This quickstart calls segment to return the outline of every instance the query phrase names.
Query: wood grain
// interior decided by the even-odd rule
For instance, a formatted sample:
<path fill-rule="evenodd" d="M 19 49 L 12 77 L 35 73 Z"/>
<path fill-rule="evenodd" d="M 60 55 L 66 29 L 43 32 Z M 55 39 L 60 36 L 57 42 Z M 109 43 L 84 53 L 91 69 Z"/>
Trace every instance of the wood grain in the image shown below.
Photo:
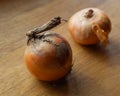
<path fill-rule="evenodd" d="M 120 38 L 119 32 L 120 30 L 120 23 L 119 18 L 120 14 L 119 7 L 120 1 L 118 0 L 61 0 L 0 0 L 0 96 L 119 96 L 120 94 Z M 66 19 L 69 19 L 70 16 L 76 12 L 81 9 L 85 8 L 88 7 L 96 7 L 101 9 L 105 11 L 111 19 L 112 23 L 112 31 L 110 35 L 110 44 L 105 48 L 98 46 L 82 46 L 74 42 L 68 32 L 67 27 L 67 23 L 64 23 L 52 30 L 57 32 L 66 38 L 69 42 L 72 47 L 73 54 L 74 58 L 74 65 L 71 74 L 69 74 L 67 78 L 63 81 L 58 84 L 50 84 L 36 80 L 28 71 L 24 63 L 24 53 L 26 45 L 26 40 L 25 33 L 29 30 L 46 22 L 53 17 L 57 16 L 61 16 Z"/>

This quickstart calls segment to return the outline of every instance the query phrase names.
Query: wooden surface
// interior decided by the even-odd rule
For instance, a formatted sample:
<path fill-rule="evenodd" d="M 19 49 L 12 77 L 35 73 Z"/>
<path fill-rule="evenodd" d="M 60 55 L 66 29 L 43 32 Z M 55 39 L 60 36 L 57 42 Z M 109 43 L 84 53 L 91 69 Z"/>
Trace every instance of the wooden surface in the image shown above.
<path fill-rule="evenodd" d="M 119 6 L 120 2 L 119 0 L 0 0 L 0 96 L 120 96 L 120 38 L 120 10 Z M 58 84 L 50 84 L 36 80 L 28 71 L 24 63 L 24 58 L 23 58 L 26 45 L 26 40 L 25 33 L 29 30 L 46 22 L 53 17 L 57 16 L 61 16 L 67 19 L 73 14 L 79 10 L 87 7 L 96 7 L 101 9 L 105 11 L 111 19 L 112 23 L 112 30 L 110 36 L 110 44 L 106 48 L 102 48 L 99 46 L 92 46 L 88 47 L 82 46 L 74 42 L 67 30 L 67 23 L 64 23 L 54 29 L 54 31 L 59 33 L 67 39 L 72 47 L 74 58 L 74 65 L 71 74 L 67 77 L 65 81 L 61 82 Z"/>

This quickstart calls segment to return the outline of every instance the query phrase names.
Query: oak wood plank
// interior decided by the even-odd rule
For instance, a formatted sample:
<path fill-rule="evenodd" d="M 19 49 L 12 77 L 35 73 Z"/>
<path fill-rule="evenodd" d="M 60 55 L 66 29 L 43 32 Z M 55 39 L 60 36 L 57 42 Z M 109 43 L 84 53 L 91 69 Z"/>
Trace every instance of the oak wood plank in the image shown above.
<path fill-rule="evenodd" d="M 0 0 L 0 96 L 119 96 L 120 92 L 120 37 L 119 33 L 120 29 L 120 23 L 119 18 L 120 14 L 119 7 L 120 1 L 118 0 L 79 0 Z M 63 23 L 59 26 L 52 30 L 58 33 L 65 37 L 69 42 L 72 47 L 73 54 L 74 58 L 74 65 L 71 72 L 66 79 L 58 84 L 50 84 L 36 80 L 28 71 L 24 63 L 24 53 L 26 46 L 26 40 L 25 33 L 33 28 L 41 25 L 46 22 L 50 19 L 56 16 L 61 16 L 66 19 L 69 19 L 70 16 L 76 12 L 87 7 L 95 7 L 99 8 L 103 10 L 107 13 L 110 18 L 112 22 L 112 30 L 110 36 L 110 44 L 105 48 L 98 46 L 82 46 L 76 43 L 71 37 L 67 29 L 67 23 Z"/>

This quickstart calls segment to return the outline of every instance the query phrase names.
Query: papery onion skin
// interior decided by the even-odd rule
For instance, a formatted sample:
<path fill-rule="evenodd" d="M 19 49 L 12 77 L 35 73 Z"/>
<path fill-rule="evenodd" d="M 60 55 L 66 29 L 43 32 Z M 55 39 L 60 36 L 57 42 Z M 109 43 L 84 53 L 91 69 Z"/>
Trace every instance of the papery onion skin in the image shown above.
<path fill-rule="evenodd" d="M 102 30 L 104 30 L 108 35 L 111 30 L 111 22 L 107 15 L 101 10 L 97 8 L 87 8 L 82 10 L 81 10 L 74 14 L 69 20 L 68 25 L 68 29 L 72 37 L 76 42 L 81 44 L 83 45 L 87 45 L 98 44 L 100 41 L 96 34 L 93 32 L 92 27 L 93 24 L 98 24 Z M 91 16 L 92 17 L 86 17 L 86 13 L 90 10 L 94 11 L 93 12 Z"/>
<path fill-rule="evenodd" d="M 51 32 L 45 32 L 44 37 L 40 39 L 36 39 L 31 42 L 30 43 L 27 47 L 25 53 L 25 64 L 26 64 L 28 69 L 37 79 L 45 81 L 54 81 L 62 78 L 67 74 L 68 74 L 71 69 L 72 65 L 72 51 L 70 46 L 66 39 L 59 35 L 59 34 Z"/>

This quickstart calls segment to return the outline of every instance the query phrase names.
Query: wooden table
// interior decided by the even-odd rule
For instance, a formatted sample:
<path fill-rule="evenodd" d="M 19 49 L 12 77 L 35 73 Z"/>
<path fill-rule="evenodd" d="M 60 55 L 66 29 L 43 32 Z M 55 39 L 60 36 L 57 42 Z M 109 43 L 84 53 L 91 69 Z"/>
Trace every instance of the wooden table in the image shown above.
<path fill-rule="evenodd" d="M 120 96 L 120 38 L 120 4 L 120 0 L 0 0 L 0 96 Z M 111 19 L 112 23 L 112 30 L 110 36 L 110 44 L 105 48 L 98 46 L 90 46 L 88 47 L 82 46 L 74 42 L 67 30 L 67 23 L 64 23 L 52 30 L 57 32 L 66 38 L 69 42 L 72 47 L 73 54 L 75 62 L 74 63 L 71 74 L 69 74 L 65 81 L 61 82 L 58 84 L 51 84 L 44 82 L 39 81 L 34 78 L 28 71 L 24 63 L 24 53 L 26 46 L 26 40 L 25 33 L 29 30 L 46 22 L 53 17 L 57 16 L 61 16 L 67 20 L 71 15 L 80 10 L 87 7 L 96 7 L 101 9 L 105 11 Z"/>

